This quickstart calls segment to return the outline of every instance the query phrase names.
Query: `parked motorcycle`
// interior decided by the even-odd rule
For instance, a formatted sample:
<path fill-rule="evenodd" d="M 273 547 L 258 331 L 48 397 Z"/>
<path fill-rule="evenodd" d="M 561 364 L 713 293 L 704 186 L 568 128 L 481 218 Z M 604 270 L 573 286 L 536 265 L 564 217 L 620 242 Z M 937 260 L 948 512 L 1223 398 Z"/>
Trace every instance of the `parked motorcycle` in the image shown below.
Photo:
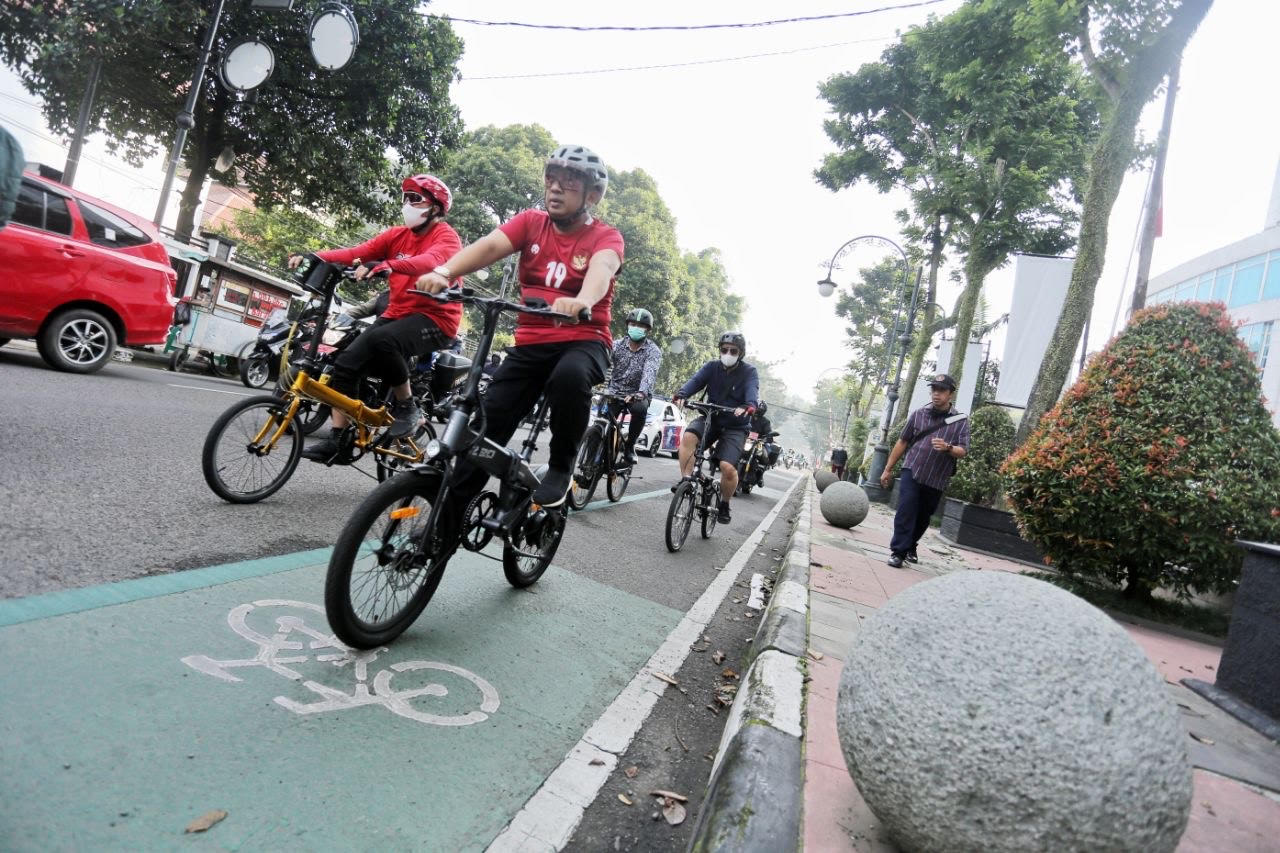
<path fill-rule="evenodd" d="M 252 350 L 240 357 L 239 373 L 242 384 L 252 389 L 263 388 L 267 383 L 278 379 L 281 355 L 293 332 L 293 324 L 288 320 L 287 309 L 280 308 L 272 311 L 261 328 Z"/>

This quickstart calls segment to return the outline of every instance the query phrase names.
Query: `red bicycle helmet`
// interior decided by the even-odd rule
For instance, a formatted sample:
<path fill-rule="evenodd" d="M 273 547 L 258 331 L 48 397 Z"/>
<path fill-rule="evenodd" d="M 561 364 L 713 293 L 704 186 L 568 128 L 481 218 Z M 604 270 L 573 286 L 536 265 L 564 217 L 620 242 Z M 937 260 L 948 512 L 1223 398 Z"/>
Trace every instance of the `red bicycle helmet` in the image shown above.
<path fill-rule="evenodd" d="M 402 185 L 402 191 L 416 191 L 432 199 L 441 206 L 443 214 L 447 214 L 451 208 L 452 200 L 452 193 L 446 184 L 438 178 L 429 174 L 420 174 L 404 178 Z"/>

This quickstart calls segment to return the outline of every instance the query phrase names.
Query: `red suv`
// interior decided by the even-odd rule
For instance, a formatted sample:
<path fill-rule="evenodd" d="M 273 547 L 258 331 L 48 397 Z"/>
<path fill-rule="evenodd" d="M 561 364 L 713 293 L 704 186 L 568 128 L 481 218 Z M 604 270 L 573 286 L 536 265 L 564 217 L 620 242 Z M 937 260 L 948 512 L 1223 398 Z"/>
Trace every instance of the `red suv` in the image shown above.
<path fill-rule="evenodd" d="M 0 345 L 13 338 L 34 338 L 45 361 L 57 369 L 81 373 L 97 371 L 110 360 L 117 344 L 140 345 L 163 343 L 174 318 L 176 276 L 155 226 L 139 217 L 63 185 L 25 173 L 11 222 L 0 231 Z"/>

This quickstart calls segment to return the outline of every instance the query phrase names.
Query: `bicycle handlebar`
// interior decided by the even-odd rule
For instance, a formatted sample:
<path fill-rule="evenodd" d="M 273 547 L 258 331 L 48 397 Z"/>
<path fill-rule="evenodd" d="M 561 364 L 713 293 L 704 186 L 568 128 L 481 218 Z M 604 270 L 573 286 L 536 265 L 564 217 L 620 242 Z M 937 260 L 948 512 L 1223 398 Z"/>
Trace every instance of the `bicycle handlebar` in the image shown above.
<path fill-rule="evenodd" d="M 450 289 L 437 294 L 422 290 L 410 288 L 407 292 L 442 302 L 462 302 L 468 304 L 477 304 L 500 305 L 501 310 L 574 322 L 575 318 L 570 315 L 550 310 L 542 300 L 534 300 L 542 305 L 512 302 L 494 297 L 484 297 L 476 295 L 470 288 Z M 592 313 L 588 307 L 578 313 L 577 322 L 590 322 Z"/>
<path fill-rule="evenodd" d="M 686 400 L 684 404 L 686 406 L 709 413 L 722 412 L 727 412 L 731 413 L 735 412 L 740 407 L 726 406 L 698 401 Z"/>

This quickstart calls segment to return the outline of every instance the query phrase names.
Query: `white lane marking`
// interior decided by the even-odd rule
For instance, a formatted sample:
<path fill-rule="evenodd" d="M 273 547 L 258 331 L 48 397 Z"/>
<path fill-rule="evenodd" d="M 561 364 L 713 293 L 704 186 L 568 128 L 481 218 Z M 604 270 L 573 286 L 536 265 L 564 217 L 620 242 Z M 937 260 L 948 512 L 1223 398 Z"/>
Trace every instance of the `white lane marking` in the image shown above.
<path fill-rule="evenodd" d="M 171 387 L 227 394 L 248 397 L 257 395 L 240 392 L 218 389 L 172 383 L 166 383 Z"/>
<path fill-rule="evenodd" d="M 238 682 L 243 680 L 228 670 L 243 667 L 262 667 L 291 680 L 298 681 L 322 700 L 306 704 L 285 696 L 276 696 L 274 702 L 298 715 L 343 710 L 373 704 L 381 705 L 397 715 L 429 725 L 462 726 L 483 722 L 501 706 L 497 690 L 480 676 L 452 664 L 430 661 L 401 661 L 375 673 L 370 691 L 368 666 L 389 649 L 384 647 L 363 651 L 351 650 L 331 634 L 308 626 L 298 610 L 324 615 L 324 609 L 312 603 L 288 600 L 265 599 L 234 607 L 226 619 L 234 632 L 259 647 L 253 658 L 216 660 L 204 655 L 191 655 L 181 658 L 182 662 L 200 672 L 223 681 Z M 447 672 L 471 683 L 481 695 L 480 708 L 461 715 L 440 715 L 418 710 L 410 703 L 421 696 L 444 697 L 450 692 L 443 684 L 429 683 L 419 687 L 401 690 L 394 689 L 390 683 L 395 674 L 423 670 Z M 340 669 L 351 663 L 355 681 L 352 694 L 306 678 L 290 666 L 315 661 Z M 255 608 L 285 608 L 284 614 L 276 616 L 273 636 L 266 636 L 249 625 L 248 616 Z M 333 650 L 313 657 L 308 653 L 323 649 Z M 293 652 L 285 657 L 280 652 Z"/>
<path fill-rule="evenodd" d="M 753 573 L 751 580 L 751 590 L 747 605 L 748 609 L 759 611 L 764 609 L 764 576 L 760 573 Z"/>
<path fill-rule="evenodd" d="M 579 756 L 601 751 L 616 756 L 625 751 L 667 685 L 653 676 L 653 672 L 676 673 L 708 624 L 796 486 L 805 481 L 798 477 L 755 529 L 632 681 L 627 685 L 487 849 L 491 853 L 528 849 L 563 848 L 610 775 L 593 766 L 594 775 L 581 770 Z"/>

